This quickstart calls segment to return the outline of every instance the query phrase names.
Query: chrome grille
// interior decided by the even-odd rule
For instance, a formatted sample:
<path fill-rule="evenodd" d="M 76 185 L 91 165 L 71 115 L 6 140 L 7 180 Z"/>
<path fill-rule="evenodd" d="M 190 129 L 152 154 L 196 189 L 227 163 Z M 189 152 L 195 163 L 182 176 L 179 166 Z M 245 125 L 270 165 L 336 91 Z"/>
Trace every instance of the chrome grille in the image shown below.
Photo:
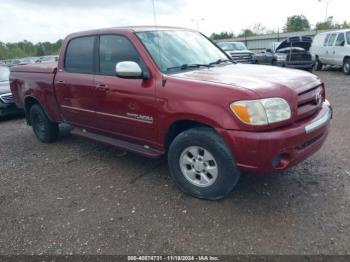
<path fill-rule="evenodd" d="M 318 85 L 320 86 L 317 86 L 302 92 L 298 94 L 298 120 L 300 120 L 305 118 L 311 116 L 320 110 L 322 106 L 322 102 L 324 101 L 324 94 L 322 85 Z"/>
<path fill-rule="evenodd" d="M 0 99 L 3 103 L 7 104 L 14 103 L 14 101 L 12 93 L 8 93 L 0 95 Z"/>
<path fill-rule="evenodd" d="M 252 54 L 250 53 L 238 53 L 240 54 L 234 53 L 230 53 L 231 56 L 234 61 L 237 62 L 247 63 L 252 62 L 253 58 Z"/>

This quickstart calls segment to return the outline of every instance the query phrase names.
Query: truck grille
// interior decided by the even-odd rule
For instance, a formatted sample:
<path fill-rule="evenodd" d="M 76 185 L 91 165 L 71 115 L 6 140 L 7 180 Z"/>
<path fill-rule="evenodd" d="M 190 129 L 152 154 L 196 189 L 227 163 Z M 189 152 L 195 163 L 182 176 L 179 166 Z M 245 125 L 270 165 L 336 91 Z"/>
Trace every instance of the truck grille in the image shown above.
<path fill-rule="evenodd" d="M 298 118 L 296 119 L 300 120 L 305 118 L 311 116 L 320 110 L 322 106 L 322 103 L 325 99 L 322 85 L 318 85 L 320 86 L 317 86 L 302 92 L 298 94 Z"/>
<path fill-rule="evenodd" d="M 253 57 L 251 53 L 239 53 L 241 54 L 234 53 L 230 53 L 231 56 L 234 61 L 240 63 L 251 63 L 253 61 Z"/>
<path fill-rule="evenodd" d="M 8 93 L 0 95 L 0 99 L 3 103 L 8 104 L 14 103 L 14 101 L 12 93 Z"/>
<path fill-rule="evenodd" d="M 312 59 L 312 58 L 311 54 L 305 53 L 298 53 L 294 54 L 290 54 L 287 56 L 287 60 L 290 61 L 311 61 Z"/>

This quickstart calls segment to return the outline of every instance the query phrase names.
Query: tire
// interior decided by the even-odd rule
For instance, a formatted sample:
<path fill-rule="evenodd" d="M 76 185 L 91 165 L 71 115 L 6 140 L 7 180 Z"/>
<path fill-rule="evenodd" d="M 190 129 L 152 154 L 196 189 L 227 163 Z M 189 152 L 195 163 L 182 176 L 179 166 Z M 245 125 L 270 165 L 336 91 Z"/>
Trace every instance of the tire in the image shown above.
<path fill-rule="evenodd" d="M 346 58 L 344 61 L 342 70 L 344 71 L 342 72 L 346 75 L 350 75 L 350 58 Z"/>
<path fill-rule="evenodd" d="M 213 129 L 205 127 L 200 127 L 187 130 L 177 136 L 170 146 L 168 154 L 168 162 L 170 173 L 173 178 L 180 189 L 185 193 L 198 198 L 212 200 L 222 199 L 231 192 L 239 180 L 240 174 L 238 170 L 233 156 L 223 140 Z"/>
<path fill-rule="evenodd" d="M 39 104 L 34 104 L 30 109 L 30 122 L 32 126 L 32 128 L 36 136 L 41 142 L 46 143 L 51 143 L 57 140 L 58 138 L 59 132 L 59 128 L 57 123 L 51 122 L 42 108 Z"/>
<path fill-rule="evenodd" d="M 318 58 L 316 58 L 315 65 L 314 66 L 314 70 L 317 71 L 321 71 L 323 66 L 324 65 L 320 62 Z"/>

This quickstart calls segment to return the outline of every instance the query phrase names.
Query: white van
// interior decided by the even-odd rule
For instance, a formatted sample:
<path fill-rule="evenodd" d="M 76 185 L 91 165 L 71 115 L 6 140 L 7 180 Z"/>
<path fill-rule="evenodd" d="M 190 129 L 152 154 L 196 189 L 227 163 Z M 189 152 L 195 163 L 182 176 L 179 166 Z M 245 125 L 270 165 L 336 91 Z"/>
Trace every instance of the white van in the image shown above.
<path fill-rule="evenodd" d="M 333 31 L 317 34 L 314 39 L 311 47 L 310 51 L 315 58 L 315 70 L 321 70 L 323 65 L 342 66 L 344 74 L 350 75 L 350 29 L 341 30 Z"/>

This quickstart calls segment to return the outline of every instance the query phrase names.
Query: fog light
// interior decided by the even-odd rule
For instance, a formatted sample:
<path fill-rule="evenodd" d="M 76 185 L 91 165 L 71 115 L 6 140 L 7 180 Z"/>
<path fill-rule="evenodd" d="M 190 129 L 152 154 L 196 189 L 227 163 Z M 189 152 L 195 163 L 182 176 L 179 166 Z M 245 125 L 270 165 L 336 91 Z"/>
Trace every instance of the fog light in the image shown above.
<path fill-rule="evenodd" d="M 281 163 L 282 158 L 282 154 L 278 154 L 272 161 L 272 166 L 275 168 L 277 168 Z"/>

